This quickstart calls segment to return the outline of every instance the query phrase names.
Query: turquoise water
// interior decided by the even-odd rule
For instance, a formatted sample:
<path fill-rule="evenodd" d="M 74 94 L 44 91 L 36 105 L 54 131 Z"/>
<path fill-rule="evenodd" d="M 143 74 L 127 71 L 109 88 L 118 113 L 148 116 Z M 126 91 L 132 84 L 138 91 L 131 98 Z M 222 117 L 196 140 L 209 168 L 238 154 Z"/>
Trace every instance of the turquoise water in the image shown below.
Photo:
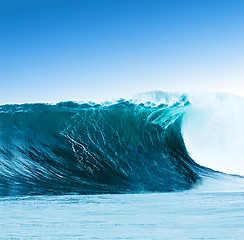
<path fill-rule="evenodd" d="M 49 196 L 23 197 L 9 197 L 1 198 L 0 203 L 0 239 L 243 239 L 244 235 L 244 192 L 202 192 L 188 191 L 177 193 L 131 194 L 85 195 Z"/>
<path fill-rule="evenodd" d="M 123 100 L 103 104 L 70 102 L 54 104 L 29 104 L 0 106 L 0 239 L 141 239 L 244 239 L 244 174 L 243 170 L 244 120 L 244 100 L 235 97 L 223 95 L 214 95 L 206 99 L 209 104 L 205 103 L 206 97 L 195 100 L 184 95 L 177 96 L 156 91 L 151 102 L 129 101 Z"/>

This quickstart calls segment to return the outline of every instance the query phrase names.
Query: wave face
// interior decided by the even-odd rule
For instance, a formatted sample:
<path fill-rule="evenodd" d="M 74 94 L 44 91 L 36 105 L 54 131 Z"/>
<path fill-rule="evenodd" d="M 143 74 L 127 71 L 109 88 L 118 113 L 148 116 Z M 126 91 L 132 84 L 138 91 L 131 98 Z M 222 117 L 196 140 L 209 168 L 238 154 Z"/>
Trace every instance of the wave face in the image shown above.
<path fill-rule="evenodd" d="M 182 117 L 189 107 L 190 103 L 185 96 L 181 96 L 173 103 L 164 103 L 158 104 L 121 100 L 114 103 L 100 104 L 90 103 L 80 104 L 72 102 L 59 103 L 55 105 L 46 104 L 0 105 L 0 195 L 58 194 L 75 193 L 83 194 L 140 192 L 151 191 L 163 192 L 176 191 L 189 189 L 201 179 L 200 173 L 203 169 L 191 159 L 186 149 L 181 131 Z"/>

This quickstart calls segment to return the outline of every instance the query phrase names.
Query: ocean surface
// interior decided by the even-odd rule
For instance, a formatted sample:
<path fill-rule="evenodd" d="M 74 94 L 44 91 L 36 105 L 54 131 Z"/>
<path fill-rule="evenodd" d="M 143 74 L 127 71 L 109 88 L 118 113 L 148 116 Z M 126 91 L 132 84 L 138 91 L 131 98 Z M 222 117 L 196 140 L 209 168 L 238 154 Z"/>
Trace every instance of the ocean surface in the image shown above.
<path fill-rule="evenodd" d="M 243 239 L 244 233 L 244 200 L 244 193 L 229 192 L 215 193 L 195 193 L 188 191 L 187 192 L 173 193 L 130 194 L 82 195 L 46 196 L 14 197 L 2 198 L 0 204 L 0 239 Z"/>
<path fill-rule="evenodd" d="M 139 95 L 132 99 L 101 103 L 88 103 L 66 102 L 55 104 L 0 105 L 0 239 L 244 239 L 244 166 L 243 162 L 244 126 L 244 100 L 236 96 L 225 94 L 216 94 L 194 95 L 175 93 L 152 92 Z"/>

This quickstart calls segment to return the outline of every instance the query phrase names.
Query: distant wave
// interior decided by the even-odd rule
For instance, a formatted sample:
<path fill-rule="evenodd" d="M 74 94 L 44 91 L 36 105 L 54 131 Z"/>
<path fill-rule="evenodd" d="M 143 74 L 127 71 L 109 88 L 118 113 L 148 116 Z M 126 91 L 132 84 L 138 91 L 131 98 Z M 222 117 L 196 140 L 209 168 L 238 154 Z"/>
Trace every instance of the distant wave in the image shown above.
<path fill-rule="evenodd" d="M 173 94 L 157 92 L 149 96 L 161 96 L 156 99 L 151 99 L 148 95 L 140 96 L 128 101 L 124 100 L 104 104 L 88 103 L 79 104 L 74 102 L 63 102 L 55 105 L 47 104 L 0 105 L 0 195 L 55 194 L 77 193 L 81 194 L 114 193 L 159 192 L 180 191 L 190 189 L 202 180 L 203 176 L 213 174 L 213 170 L 199 165 L 190 157 L 185 145 L 182 133 L 182 122 L 184 114 L 192 107 L 187 96 L 183 94 Z"/>

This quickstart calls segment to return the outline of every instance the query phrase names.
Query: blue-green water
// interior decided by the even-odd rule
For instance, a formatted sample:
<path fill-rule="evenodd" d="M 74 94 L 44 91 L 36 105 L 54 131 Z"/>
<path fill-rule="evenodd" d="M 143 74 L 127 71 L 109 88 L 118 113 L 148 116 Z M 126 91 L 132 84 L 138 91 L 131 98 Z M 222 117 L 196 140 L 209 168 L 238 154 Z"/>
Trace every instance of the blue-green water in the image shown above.
<path fill-rule="evenodd" d="M 0 106 L 0 239 L 244 239 L 244 181 L 243 174 L 244 116 L 243 112 L 244 100 L 235 97 L 223 95 L 215 95 L 210 98 L 210 104 L 202 106 L 202 98 L 197 102 L 185 95 L 175 95 L 158 92 L 152 94 L 151 102 L 130 101 L 122 100 L 105 104 L 86 103 L 80 104 L 72 102 L 54 104 L 29 104 Z"/>
<path fill-rule="evenodd" d="M 188 192 L 176 193 L 140 194 L 130 194 L 86 195 L 47 196 L 25 197 L 13 197 L 1 198 L 0 205 L 0 239 L 243 239 L 244 235 L 244 192 L 221 192 L 217 193 L 186 191 Z"/>

